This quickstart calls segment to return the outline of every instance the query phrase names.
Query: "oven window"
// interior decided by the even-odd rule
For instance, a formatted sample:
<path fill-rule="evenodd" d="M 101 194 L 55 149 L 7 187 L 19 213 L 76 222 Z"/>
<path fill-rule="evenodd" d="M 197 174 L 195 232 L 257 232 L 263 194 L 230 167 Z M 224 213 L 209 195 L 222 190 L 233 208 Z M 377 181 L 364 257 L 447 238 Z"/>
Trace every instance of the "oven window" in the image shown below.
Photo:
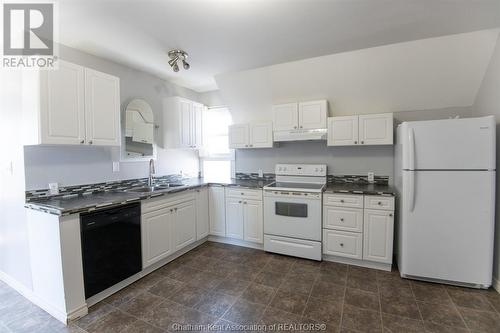
<path fill-rule="evenodd" d="M 308 213 L 308 208 L 307 204 L 292 203 L 284 202 L 275 202 L 275 214 L 278 215 L 291 217 L 295 217 L 306 218 Z"/>

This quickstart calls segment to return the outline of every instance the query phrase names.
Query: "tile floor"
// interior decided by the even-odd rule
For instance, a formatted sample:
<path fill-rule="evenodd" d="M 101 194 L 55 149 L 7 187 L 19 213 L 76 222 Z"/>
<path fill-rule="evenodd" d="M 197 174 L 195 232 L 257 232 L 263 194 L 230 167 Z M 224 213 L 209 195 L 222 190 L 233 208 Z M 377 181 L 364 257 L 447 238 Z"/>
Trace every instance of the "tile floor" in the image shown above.
<path fill-rule="evenodd" d="M 493 290 L 482 291 L 404 280 L 399 277 L 397 272 L 385 272 L 326 262 L 321 263 L 265 253 L 261 251 L 211 242 L 207 242 L 190 252 L 91 308 L 88 315 L 66 327 L 4 285 L 0 283 L 0 333 L 21 332 L 90 332 L 175 332 L 175 324 L 218 324 L 221 330 L 235 325 L 254 324 L 299 324 L 307 326 L 294 326 L 303 331 L 309 330 L 311 325 L 326 324 L 326 332 L 500 332 L 500 295 Z"/>

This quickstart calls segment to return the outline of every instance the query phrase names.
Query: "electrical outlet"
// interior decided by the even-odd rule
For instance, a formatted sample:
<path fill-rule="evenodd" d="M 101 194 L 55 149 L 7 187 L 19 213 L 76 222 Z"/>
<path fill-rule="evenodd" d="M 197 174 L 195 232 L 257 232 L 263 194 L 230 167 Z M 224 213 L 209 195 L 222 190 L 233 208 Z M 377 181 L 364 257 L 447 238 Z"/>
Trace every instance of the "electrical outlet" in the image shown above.
<path fill-rule="evenodd" d="M 369 183 L 373 183 L 374 181 L 374 172 L 368 172 L 368 181 Z"/>
<path fill-rule="evenodd" d="M 49 185 L 49 192 L 51 195 L 55 195 L 59 194 L 59 188 L 58 183 L 51 183 L 47 184 Z"/>
<path fill-rule="evenodd" d="M 120 162 L 113 162 L 112 164 L 112 168 L 113 172 L 119 172 L 120 170 Z"/>
<path fill-rule="evenodd" d="M 258 176 L 259 178 L 263 178 L 263 171 L 264 170 L 260 169 L 258 171 Z"/>

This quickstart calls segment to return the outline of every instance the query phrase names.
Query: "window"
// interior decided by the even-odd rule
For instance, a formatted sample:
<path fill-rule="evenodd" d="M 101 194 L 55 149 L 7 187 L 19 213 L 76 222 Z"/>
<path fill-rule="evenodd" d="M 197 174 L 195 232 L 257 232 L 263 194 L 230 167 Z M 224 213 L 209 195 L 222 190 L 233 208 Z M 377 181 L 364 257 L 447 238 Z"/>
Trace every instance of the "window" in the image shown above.
<path fill-rule="evenodd" d="M 234 174 L 234 151 L 229 148 L 228 126 L 232 124 L 232 119 L 228 108 L 224 107 L 219 107 L 215 108 L 210 108 L 204 113 L 203 120 L 203 138 L 204 146 L 200 153 L 200 165 L 203 177 L 210 179 L 217 180 L 231 178 Z"/>

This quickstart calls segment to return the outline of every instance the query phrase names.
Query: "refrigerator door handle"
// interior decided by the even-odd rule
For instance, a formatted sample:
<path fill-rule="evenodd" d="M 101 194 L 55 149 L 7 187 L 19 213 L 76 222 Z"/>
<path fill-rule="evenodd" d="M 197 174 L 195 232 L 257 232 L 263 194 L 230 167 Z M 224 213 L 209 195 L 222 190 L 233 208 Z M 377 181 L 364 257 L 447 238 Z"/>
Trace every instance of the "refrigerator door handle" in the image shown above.
<path fill-rule="evenodd" d="M 408 197 L 408 208 L 409 212 L 413 212 L 415 204 L 415 172 L 413 171 L 409 171 L 408 173 L 409 177 L 408 192 L 409 190 Z"/>
<path fill-rule="evenodd" d="M 408 168 L 410 170 L 415 170 L 415 143 L 414 132 L 413 128 L 410 128 L 408 132 L 408 143 L 409 147 L 408 155 L 409 153 L 408 160 L 409 163 Z"/>

